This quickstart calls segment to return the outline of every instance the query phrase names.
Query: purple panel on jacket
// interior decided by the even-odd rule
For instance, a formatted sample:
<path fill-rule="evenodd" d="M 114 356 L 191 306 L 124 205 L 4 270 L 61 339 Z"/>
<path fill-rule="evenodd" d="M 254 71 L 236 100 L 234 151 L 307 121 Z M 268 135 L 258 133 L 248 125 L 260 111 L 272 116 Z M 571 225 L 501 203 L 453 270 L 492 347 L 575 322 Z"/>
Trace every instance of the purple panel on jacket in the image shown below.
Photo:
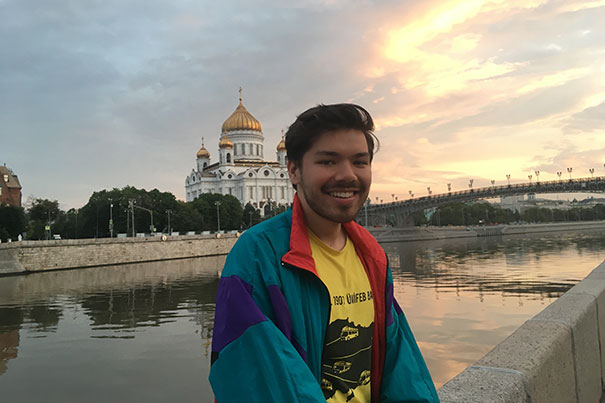
<path fill-rule="evenodd" d="M 394 322 L 394 320 L 392 312 L 392 308 L 394 299 L 393 292 L 393 284 L 391 283 L 392 284 L 387 284 L 386 291 L 386 325 L 389 326 Z"/>
<path fill-rule="evenodd" d="M 292 320 L 287 302 L 279 286 L 275 285 L 268 286 L 268 291 L 275 314 L 274 323 L 282 332 L 293 345 L 306 363 L 306 352 L 292 336 Z"/>
<path fill-rule="evenodd" d="M 242 280 L 236 275 L 220 278 L 216 301 L 216 307 L 214 327 L 212 343 L 212 352 L 219 352 L 227 345 L 239 337 L 246 330 L 251 326 L 267 319 L 256 304 L 252 297 L 252 293 L 253 287 Z"/>

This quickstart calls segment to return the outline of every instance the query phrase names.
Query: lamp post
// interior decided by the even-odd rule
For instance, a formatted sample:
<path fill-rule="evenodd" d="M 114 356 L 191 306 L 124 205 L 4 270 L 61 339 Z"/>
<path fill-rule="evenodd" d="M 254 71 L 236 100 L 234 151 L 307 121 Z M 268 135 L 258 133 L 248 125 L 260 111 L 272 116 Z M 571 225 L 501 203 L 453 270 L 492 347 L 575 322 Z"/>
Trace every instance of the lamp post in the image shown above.
<path fill-rule="evenodd" d="M 496 181 L 492 179 L 490 182 L 491 182 L 492 188 L 494 186 L 495 182 Z"/>
<path fill-rule="evenodd" d="M 217 209 L 217 232 L 221 233 L 220 232 L 220 208 L 221 202 L 217 200 L 216 202 L 215 200 L 215 205 Z"/>
<path fill-rule="evenodd" d="M 534 172 L 536 176 L 536 183 L 539 183 L 539 178 L 540 172 L 541 171 L 538 170 L 534 171 Z"/>
<path fill-rule="evenodd" d="M 532 179 L 533 175 L 529 174 L 531 175 L 528 175 L 528 178 L 531 186 L 532 183 Z"/>
<path fill-rule="evenodd" d="M 511 175 L 510 174 L 506 174 L 507 182 L 508 182 L 508 186 L 510 186 L 510 179 Z"/>
<path fill-rule="evenodd" d="M 569 172 L 570 182 L 572 178 L 571 174 L 573 170 L 573 168 L 572 167 L 568 167 L 567 170 L 568 174 Z"/>
<path fill-rule="evenodd" d="M 430 187 L 427 187 L 428 194 L 429 196 L 433 193 L 432 192 Z"/>
<path fill-rule="evenodd" d="M 395 194 L 391 194 L 393 201 L 395 201 Z"/>
<path fill-rule="evenodd" d="M 109 224 L 110 238 L 113 238 L 113 218 L 112 211 L 113 207 L 112 198 L 108 198 L 108 199 L 110 203 L 110 217 Z"/>
<path fill-rule="evenodd" d="M 447 183 L 448 193 L 451 193 L 451 183 Z"/>
<path fill-rule="evenodd" d="M 594 168 L 590 168 L 589 171 L 591 173 L 591 177 L 594 178 L 594 170 L 595 172 Z"/>
<path fill-rule="evenodd" d="M 168 234 L 170 234 L 173 232 L 171 231 L 170 216 L 172 211 L 169 209 L 167 209 L 166 212 L 168 216 Z"/>
<path fill-rule="evenodd" d="M 557 176 L 558 174 L 559 181 L 561 181 L 562 171 L 557 171 Z"/>
<path fill-rule="evenodd" d="M 473 185 L 474 179 L 470 179 L 469 182 L 468 186 L 470 190 L 471 189 L 472 191 L 472 187 Z"/>
<path fill-rule="evenodd" d="M 410 199 L 411 198 L 415 197 L 414 196 L 412 190 L 409 190 Z"/>

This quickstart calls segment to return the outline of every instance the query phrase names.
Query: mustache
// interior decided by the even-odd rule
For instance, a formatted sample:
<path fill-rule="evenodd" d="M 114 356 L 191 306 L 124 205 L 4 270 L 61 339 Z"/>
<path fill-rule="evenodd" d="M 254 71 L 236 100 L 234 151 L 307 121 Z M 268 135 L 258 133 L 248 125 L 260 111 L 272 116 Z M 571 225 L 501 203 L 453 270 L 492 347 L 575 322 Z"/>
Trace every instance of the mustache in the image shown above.
<path fill-rule="evenodd" d="M 325 192 L 326 191 L 342 190 L 343 189 L 360 191 L 366 188 L 358 181 L 336 181 L 325 184 L 321 189 Z"/>

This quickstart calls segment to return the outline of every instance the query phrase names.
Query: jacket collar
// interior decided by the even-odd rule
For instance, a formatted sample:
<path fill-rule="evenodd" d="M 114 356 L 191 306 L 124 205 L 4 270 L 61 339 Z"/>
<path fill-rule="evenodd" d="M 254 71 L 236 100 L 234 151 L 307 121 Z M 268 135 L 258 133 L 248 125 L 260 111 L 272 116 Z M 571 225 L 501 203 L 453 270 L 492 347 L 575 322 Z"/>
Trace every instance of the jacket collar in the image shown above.
<path fill-rule="evenodd" d="M 317 275 L 315 263 L 312 257 L 312 253 L 302 207 L 299 197 L 295 194 L 292 210 L 292 218 L 290 240 L 290 250 L 282 258 L 282 262 L 307 270 Z M 343 224 L 348 236 L 354 244 L 359 256 L 372 266 L 376 266 L 381 268 L 386 266 L 387 261 L 383 251 L 374 237 L 364 228 L 353 221 Z"/>

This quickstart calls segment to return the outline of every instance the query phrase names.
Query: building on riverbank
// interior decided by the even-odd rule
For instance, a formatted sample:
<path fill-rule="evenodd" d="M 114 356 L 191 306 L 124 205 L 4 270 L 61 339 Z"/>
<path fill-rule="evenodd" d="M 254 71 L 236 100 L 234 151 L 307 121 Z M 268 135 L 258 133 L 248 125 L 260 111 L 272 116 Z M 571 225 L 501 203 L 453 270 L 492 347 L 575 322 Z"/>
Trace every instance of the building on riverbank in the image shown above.
<path fill-rule="evenodd" d="M 283 136 L 276 148 L 277 161 L 269 161 L 264 159 L 264 137 L 261 124 L 243 105 L 240 91 L 239 104 L 234 111 L 224 122 L 221 128 L 218 145 L 218 162 L 211 163 L 210 152 L 205 148 L 203 138 L 201 148 L 196 155 L 196 166 L 185 179 L 186 201 L 191 201 L 204 193 L 217 193 L 225 195 L 233 195 L 244 205 L 248 203 L 261 210 L 261 215 L 265 214 L 267 210 L 280 205 L 289 205 L 293 200 L 294 192 L 289 180 L 286 167 L 286 150 Z"/>
<path fill-rule="evenodd" d="M 22 188 L 16 174 L 4 164 L 5 165 L 0 165 L 0 204 L 7 204 L 13 206 L 22 207 Z"/>

